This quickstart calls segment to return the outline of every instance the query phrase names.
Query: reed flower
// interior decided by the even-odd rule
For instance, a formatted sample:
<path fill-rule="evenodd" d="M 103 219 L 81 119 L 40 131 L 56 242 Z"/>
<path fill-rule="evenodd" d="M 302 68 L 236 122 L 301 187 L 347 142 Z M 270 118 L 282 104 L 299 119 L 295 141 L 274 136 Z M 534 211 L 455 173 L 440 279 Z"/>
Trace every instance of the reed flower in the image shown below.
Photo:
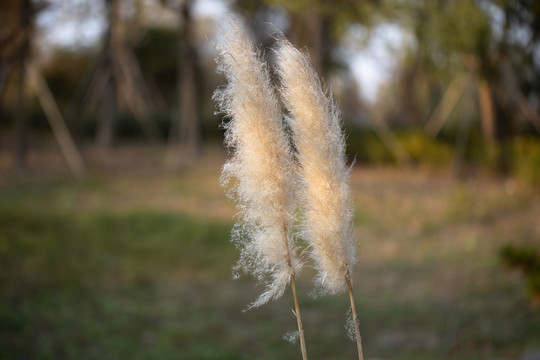
<path fill-rule="evenodd" d="M 223 44 L 219 46 L 220 54 L 217 59 L 219 71 L 225 75 L 228 81 L 226 87 L 217 90 L 213 96 L 221 112 L 231 120 L 222 126 L 226 129 L 225 144 L 231 151 L 230 157 L 222 169 L 222 184 L 229 188 L 228 193 L 238 204 L 239 220 L 233 231 L 233 239 L 240 250 L 240 259 L 235 267 L 237 271 L 252 274 L 266 285 L 265 291 L 249 307 L 256 307 L 281 296 L 290 280 L 301 269 L 301 263 L 297 256 L 291 229 L 296 208 L 295 193 L 296 182 L 294 164 L 289 141 L 286 135 L 279 102 L 271 84 L 267 67 L 261 59 L 261 54 L 255 50 L 246 33 L 237 25 L 233 23 L 225 31 Z"/>
<path fill-rule="evenodd" d="M 348 182 L 351 168 L 346 164 L 345 151 L 345 139 L 341 127 L 339 113 L 329 93 L 324 90 L 307 57 L 283 38 L 276 51 L 278 72 L 281 79 L 281 92 L 285 103 L 291 115 L 289 122 L 293 135 L 293 141 L 296 148 L 302 189 L 301 193 L 303 213 L 302 230 L 310 248 L 310 254 L 315 262 L 318 273 L 316 281 L 325 290 L 330 293 L 336 293 L 346 289 L 351 267 L 355 262 L 355 242 L 353 236 L 353 213 L 351 207 Z"/>
<path fill-rule="evenodd" d="M 349 196 L 350 190 L 348 184 L 351 169 L 346 165 L 344 133 L 341 128 L 339 113 L 329 93 L 324 90 L 307 57 L 283 38 L 276 51 L 278 72 L 281 79 L 281 93 L 285 103 L 292 116 L 288 119 L 293 135 L 293 142 L 296 148 L 302 189 L 301 196 L 304 215 L 302 221 L 303 235 L 308 242 L 311 256 L 318 270 L 316 281 L 325 292 L 336 293 L 348 288 L 353 324 L 359 359 L 363 360 L 363 353 L 352 288 L 351 269 L 355 262 L 356 255 L 353 234 L 353 214 Z"/>

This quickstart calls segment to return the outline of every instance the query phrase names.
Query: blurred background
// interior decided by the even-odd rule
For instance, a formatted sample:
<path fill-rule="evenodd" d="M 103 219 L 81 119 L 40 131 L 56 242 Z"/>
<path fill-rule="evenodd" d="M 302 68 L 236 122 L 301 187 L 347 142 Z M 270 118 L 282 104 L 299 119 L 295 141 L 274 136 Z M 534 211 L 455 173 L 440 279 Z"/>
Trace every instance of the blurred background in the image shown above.
<path fill-rule="evenodd" d="M 335 0 L 235 0 L 1 0 L 0 5 L 0 359 L 299 359 L 299 346 L 282 338 L 295 327 L 290 294 L 257 310 L 241 312 L 262 291 L 253 278 L 231 279 L 231 269 L 239 254 L 228 238 L 236 210 L 219 185 L 219 174 L 228 152 L 222 147 L 222 119 L 211 99 L 214 90 L 226 82 L 215 70 L 216 45 L 230 14 L 240 19 L 272 65 L 272 45 L 281 32 L 306 52 L 342 111 L 352 169 L 351 183 L 359 257 L 353 278 L 366 359 L 540 359 L 540 2 L 533 0 Z M 344 327 L 348 299 L 344 296 L 313 298 L 312 270 L 307 268 L 297 282 L 309 356 L 318 359 L 355 358 L 356 350 Z"/>

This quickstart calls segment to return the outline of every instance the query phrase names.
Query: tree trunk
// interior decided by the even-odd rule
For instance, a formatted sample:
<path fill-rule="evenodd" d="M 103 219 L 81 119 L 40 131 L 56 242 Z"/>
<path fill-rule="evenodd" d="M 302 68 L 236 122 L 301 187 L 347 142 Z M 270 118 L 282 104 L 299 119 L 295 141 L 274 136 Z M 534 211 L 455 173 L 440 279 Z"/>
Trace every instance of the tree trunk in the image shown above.
<path fill-rule="evenodd" d="M 399 77 L 398 90 L 399 108 L 401 109 L 399 122 L 405 126 L 413 124 L 418 126 L 421 125 L 421 117 L 419 114 L 417 103 L 415 97 L 414 88 L 415 82 L 418 78 L 417 69 L 417 64 L 416 63 L 409 65 L 405 65 L 401 71 Z"/>
<path fill-rule="evenodd" d="M 115 128 L 117 116 L 117 79 L 115 78 L 114 63 L 114 56 L 118 46 L 118 30 L 119 4 L 119 0 L 106 0 L 109 8 L 109 24 L 106 38 L 104 67 L 106 67 L 106 72 L 110 74 L 105 87 L 102 99 L 101 116 L 98 126 L 96 141 L 98 147 L 103 148 L 108 148 L 112 146 L 114 139 Z"/>
<path fill-rule="evenodd" d="M 197 89 L 195 80 L 197 55 L 194 43 L 194 35 L 193 22 L 191 12 L 192 0 L 186 0 L 183 5 L 181 10 L 184 24 L 184 38 L 180 46 L 180 56 L 183 56 L 183 63 L 180 70 L 180 74 L 179 99 L 181 119 L 180 124 L 180 147 L 185 152 L 184 156 L 188 159 L 192 159 L 198 155 L 200 148 L 200 141 L 199 120 L 197 114 Z"/>
<path fill-rule="evenodd" d="M 6 85 L 9 74 L 10 68 L 10 62 L 6 60 L 2 60 L 1 62 L 0 60 L 0 98 L 1 98 L 4 92 L 5 86 Z"/>
<path fill-rule="evenodd" d="M 27 139 L 27 114 L 26 110 L 27 106 L 26 88 L 25 86 L 26 80 L 24 66 L 25 59 L 22 56 L 17 67 L 17 98 L 14 111 L 15 118 L 14 129 L 15 131 L 13 160 L 16 171 L 21 172 L 25 171 L 26 167 Z"/>
<path fill-rule="evenodd" d="M 470 131 L 471 122 L 468 116 L 464 115 L 462 110 L 460 115 L 460 119 L 458 127 L 458 131 L 455 148 L 454 156 L 452 166 L 452 173 L 454 178 L 461 178 L 463 174 L 463 168 Z"/>
<path fill-rule="evenodd" d="M 112 75 L 108 77 L 103 94 L 101 108 L 101 115 L 97 137 L 97 145 L 101 148 L 110 148 L 114 141 L 115 126 L 117 114 L 117 98 L 115 82 L 115 77 Z"/>
<path fill-rule="evenodd" d="M 499 71 L 496 76 L 489 84 L 493 100 L 494 118 L 494 133 L 496 141 L 496 167 L 499 172 L 504 174 L 510 172 L 512 165 L 512 146 L 511 141 L 516 131 L 516 119 L 519 112 L 518 95 L 520 91 L 513 68 L 509 61 L 503 56 L 499 63 Z"/>
<path fill-rule="evenodd" d="M 481 119 L 481 125 L 484 138 L 487 144 L 491 147 L 493 147 L 495 140 L 495 120 L 494 115 L 493 102 L 491 93 L 489 85 L 486 80 L 480 78 L 478 81 L 478 96 Z"/>
<path fill-rule="evenodd" d="M 15 118 L 14 131 L 15 129 L 15 140 L 13 158 L 15 168 L 19 171 L 24 171 L 26 167 L 27 137 L 27 104 L 28 100 L 26 94 L 26 88 L 25 63 L 29 55 L 30 49 L 30 41 L 33 12 L 32 4 L 30 0 L 23 0 L 20 6 L 20 21 L 19 26 L 21 32 L 25 33 L 24 38 L 20 46 L 17 57 L 18 66 L 17 73 L 18 81 L 16 107 L 14 112 Z"/>
<path fill-rule="evenodd" d="M 199 119 L 197 113 L 197 100 L 196 71 L 197 55 L 194 40 L 194 34 L 192 14 L 191 15 L 192 0 L 185 0 L 180 9 L 180 14 L 183 25 L 180 29 L 178 73 L 178 112 L 176 122 L 178 125 L 171 123 L 171 131 L 169 135 L 169 147 L 167 151 L 166 161 L 166 165 L 170 168 L 176 169 L 184 165 L 191 165 L 200 154 L 201 146 L 201 139 Z"/>
<path fill-rule="evenodd" d="M 321 79 L 324 79 L 326 73 L 329 69 L 332 61 L 330 56 L 331 44 L 329 24 L 326 18 L 322 15 L 317 7 L 313 6 L 302 13 L 297 13 L 292 15 L 293 18 L 291 22 L 290 35 L 291 41 L 300 48 L 308 48 L 311 63 Z"/>
<path fill-rule="evenodd" d="M 30 87 L 32 88 L 39 101 L 51 127 L 55 138 L 65 159 L 67 164 L 75 177 L 82 178 L 85 174 L 86 170 L 82 159 L 78 151 L 60 112 L 52 94 L 44 78 L 35 65 L 29 60 L 25 68 Z"/>

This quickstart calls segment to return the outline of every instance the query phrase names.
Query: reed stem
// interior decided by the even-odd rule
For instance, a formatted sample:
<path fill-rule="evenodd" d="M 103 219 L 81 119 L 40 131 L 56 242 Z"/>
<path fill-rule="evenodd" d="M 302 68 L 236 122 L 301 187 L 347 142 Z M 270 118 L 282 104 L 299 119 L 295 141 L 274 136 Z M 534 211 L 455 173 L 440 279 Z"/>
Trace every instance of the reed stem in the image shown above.
<path fill-rule="evenodd" d="M 294 273 L 291 277 L 291 284 L 293 295 L 295 307 L 295 316 L 296 316 L 299 333 L 302 357 L 303 360 L 307 360 L 306 344 L 305 343 L 303 324 L 302 323 L 300 314 L 300 310 L 297 297 L 296 290 L 295 280 Z"/>
<path fill-rule="evenodd" d="M 291 275 L 290 281 L 292 290 L 295 308 L 294 314 L 297 320 L 297 323 L 299 334 L 301 349 L 302 359 L 307 360 L 307 354 L 304 333 L 303 325 L 301 319 L 300 309 L 297 296 L 294 271 Z M 286 245 L 287 253 L 287 260 L 288 264 L 292 267 L 292 264 L 290 255 L 289 244 L 287 238 L 287 233 L 284 228 L 284 240 Z"/>
<path fill-rule="evenodd" d="M 348 287 L 349 295 L 354 326 L 355 334 L 359 358 L 359 360 L 364 360 L 362 347 L 361 340 L 360 332 L 358 324 L 357 316 L 353 294 L 352 287 L 352 282 L 351 282 L 349 270 L 347 269 L 346 275 L 346 279 Z"/>

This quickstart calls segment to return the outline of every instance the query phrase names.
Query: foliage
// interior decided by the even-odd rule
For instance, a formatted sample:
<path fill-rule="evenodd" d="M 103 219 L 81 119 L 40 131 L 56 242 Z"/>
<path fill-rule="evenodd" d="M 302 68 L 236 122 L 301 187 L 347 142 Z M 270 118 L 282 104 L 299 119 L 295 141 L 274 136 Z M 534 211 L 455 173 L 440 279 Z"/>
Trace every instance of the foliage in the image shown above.
<path fill-rule="evenodd" d="M 500 256 L 507 266 L 518 269 L 523 273 L 527 281 L 527 289 L 531 297 L 531 302 L 536 305 L 540 305 L 540 256 L 537 249 L 534 247 L 522 247 L 507 245 L 500 249 Z"/>
<path fill-rule="evenodd" d="M 492 0 L 480 2 L 486 12 L 489 10 L 489 5 L 494 6 L 503 14 L 503 23 L 500 25 L 502 34 L 498 37 L 493 37 L 503 55 L 508 57 L 515 69 L 520 85 L 520 89 L 524 95 L 538 97 L 540 90 L 539 80 L 540 78 L 540 64 L 538 61 L 536 53 L 540 42 L 540 5 L 537 1 L 531 0 Z"/>
<path fill-rule="evenodd" d="M 432 139 L 422 132 L 410 130 L 411 131 L 404 131 L 396 132 L 397 139 L 410 156 L 414 164 L 426 166 L 435 168 L 449 164 L 452 159 L 453 153 L 452 148 L 448 142 L 443 139 Z M 362 131 L 353 129 L 348 130 L 347 147 L 347 154 L 358 162 L 372 165 L 395 164 L 396 160 L 389 148 L 381 141 L 377 134 L 370 131 Z"/>
<path fill-rule="evenodd" d="M 361 130 L 350 127 L 346 129 L 347 137 L 346 141 L 347 145 L 347 148 L 346 152 L 349 157 L 349 162 L 355 161 L 361 164 L 381 165 L 386 164 L 394 164 L 395 160 L 392 154 L 377 135 L 376 133 L 366 130 Z"/>
<path fill-rule="evenodd" d="M 540 184 L 540 142 L 538 138 L 524 137 L 515 139 L 514 144 L 513 156 L 514 162 L 514 172 L 519 179 L 526 184 L 533 186 L 536 186 Z"/>
<path fill-rule="evenodd" d="M 440 164 L 448 164 L 451 162 L 453 155 L 453 150 L 451 145 L 443 140 L 433 139 L 423 133 L 417 132 L 407 132 L 400 135 L 399 138 L 403 146 L 410 156 L 414 163 L 435 167 L 440 166 Z"/>
<path fill-rule="evenodd" d="M 443 132 L 439 137 L 432 139 L 423 132 L 415 130 L 402 130 L 395 132 L 396 138 L 410 156 L 413 164 L 435 168 L 441 168 L 449 166 L 454 159 L 455 153 L 453 146 L 457 135 L 452 131 Z M 540 140 L 536 137 L 514 137 L 505 144 L 512 156 L 510 175 L 514 176 L 521 184 L 531 187 L 536 187 L 540 182 Z M 361 164 L 376 165 L 396 164 L 395 156 L 380 139 L 377 134 L 371 131 L 348 128 L 347 133 L 347 152 L 350 161 L 354 160 Z M 496 173 L 496 166 L 493 162 L 493 157 L 489 150 L 489 146 L 478 131 L 471 131 L 464 156 L 465 163 L 470 166 Z"/>
<path fill-rule="evenodd" d="M 486 13 L 472 0 L 451 2 L 445 1 L 409 1 L 406 8 L 416 41 L 416 58 L 426 67 L 426 71 L 431 72 L 435 70 L 452 72 L 463 65 L 464 55 L 486 56 L 490 45 L 491 31 L 489 19 Z"/>
<path fill-rule="evenodd" d="M 177 30 L 173 29 L 148 28 L 142 40 L 134 49 L 136 55 L 143 73 L 156 83 L 161 93 L 167 100 L 169 104 L 174 104 L 177 93 L 178 68 L 180 59 L 177 58 L 179 39 L 179 34 Z"/>
<path fill-rule="evenodd" d="M 94 74 L 89 70 L 92 70 L 96 61 L 96 54 L 91 52 L 84 52 L 80 50 L 76 52 L 66 49 L 56 49 L 52 56 L 47 62 L 43 70 L 43 74 L 51 91 L 54 95 L 59 107 L 63 109 L 71 102 L 80 101 L 84 95 L 83 93 L 85 82 L 91 81 L 90 76 Z"/>

